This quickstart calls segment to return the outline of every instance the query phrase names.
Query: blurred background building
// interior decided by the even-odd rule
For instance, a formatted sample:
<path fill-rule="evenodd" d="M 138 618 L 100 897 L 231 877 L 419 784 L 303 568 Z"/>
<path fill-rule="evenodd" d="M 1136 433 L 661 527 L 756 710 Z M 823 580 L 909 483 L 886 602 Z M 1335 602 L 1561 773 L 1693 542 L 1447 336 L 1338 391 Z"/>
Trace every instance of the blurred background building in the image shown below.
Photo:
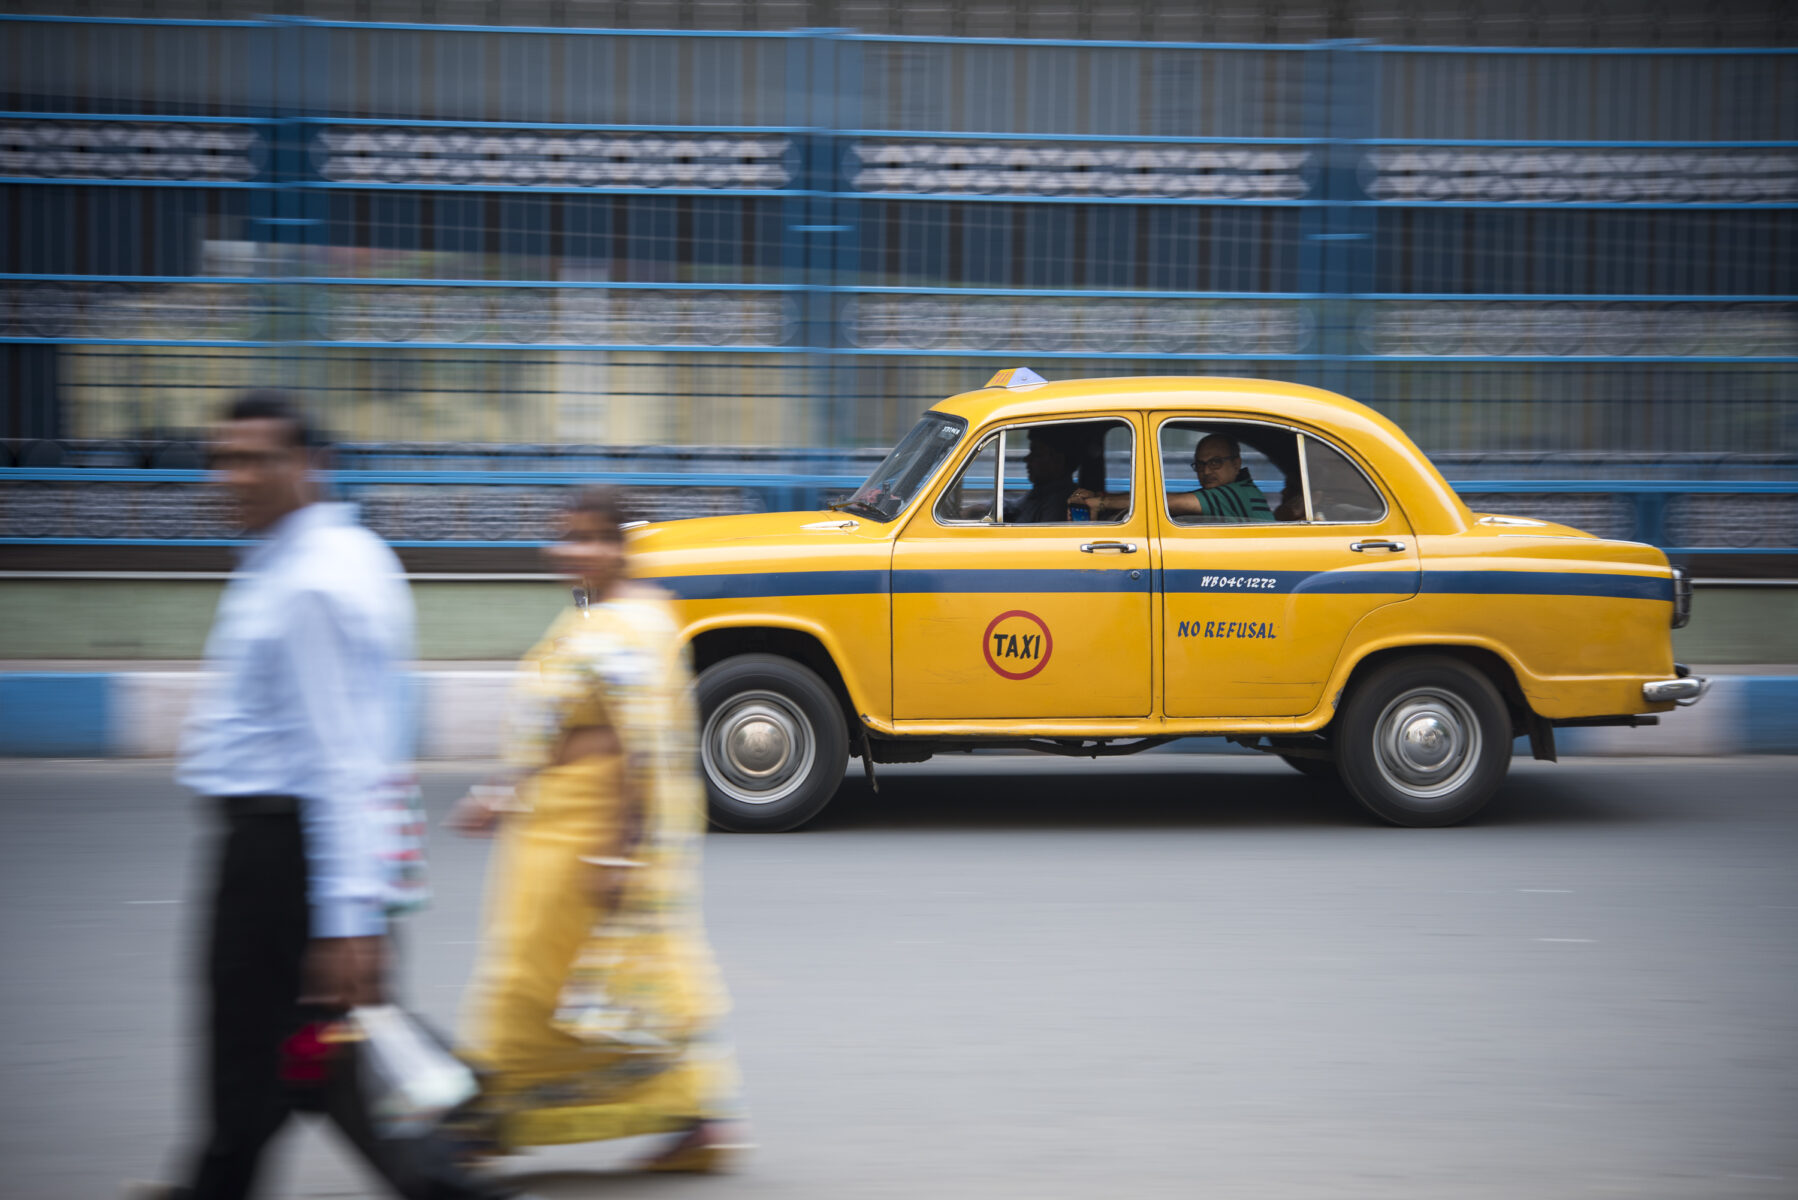
<path fill-rule="evenodd" d="M 743 2 L 342 0 L 266 18 L 262 0 L 156 0 L 0 16 L 0 522 L 5 544 L 88 563 L 96 546 L 208 547 L 228 537 L 197 485 L 198 432 L 230 391 L 269 383 L 299 389 L 345 445 L 346 482 L 382 532 L 411 548 L 519 548 L 542 536 L 561 483 L 629 471 L 645 513 L 675 515 L 812 502 L 847 483 L 930 404 L 1015 364 L 1049 375 L 1240 374 L 1313 382 L 1369 402 L 1402 424 L 1474 502 L 1707 555 L 1707 569 L 1783 573 L 1798 535 L 1798 22 L 1790 3 L 1281 0 L 1263 4 Z"/>

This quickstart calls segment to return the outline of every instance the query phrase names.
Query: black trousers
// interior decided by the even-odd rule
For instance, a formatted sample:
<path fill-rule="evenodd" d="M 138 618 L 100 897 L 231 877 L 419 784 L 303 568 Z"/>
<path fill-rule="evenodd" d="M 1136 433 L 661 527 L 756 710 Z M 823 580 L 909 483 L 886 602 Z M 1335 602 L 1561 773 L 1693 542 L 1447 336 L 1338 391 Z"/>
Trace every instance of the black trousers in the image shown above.
<path fill-rule="evenodd" d="M 334 1060 L 326 1083 L 295 1088 L 280 1079 L 282 1043 L 307 1022 L 329 1014 L 306 1011 L 298 1002 L 309 935 L 307 861 L 298 805 L 282 797 L 238 797 L 219 801 L 226 825 L 219 858 L 206 965 L 209 1135 L 199 1156 L 188 1191 L 193 1200 L 238 1200 L 251 1194 L 264 1148 L 296 1108 L 320 1111 L 329 1116 L 397 1194 L 410 1200 L 498 1200 L 510 1193 L 468 1177 L 454 1165 L 445 1143 L 432 1136 L 404 1139 L 378 1139 L 364 1103 L 353 1053 Z"/>

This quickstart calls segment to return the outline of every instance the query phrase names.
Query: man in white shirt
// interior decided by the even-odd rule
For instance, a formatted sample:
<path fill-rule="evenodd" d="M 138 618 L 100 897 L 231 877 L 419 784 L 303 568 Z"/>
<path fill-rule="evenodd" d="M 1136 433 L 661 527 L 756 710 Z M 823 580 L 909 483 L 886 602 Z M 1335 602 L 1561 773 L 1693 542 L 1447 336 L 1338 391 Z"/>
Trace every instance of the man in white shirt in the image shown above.
<path fill-rule="evenodd" d="M 388 909 L 395 859 L 390 814 L 382 809 L 407 767 L 406 668 L 412 653 L 413 609 L 399 562 L 384 542 L 354 522 L 350 506 L 319 502 L 314 477 L 317 444 L 300 409 L 280 392 L 259 391 L 237 397 L 219 427 L 212 452 L 215 474 L 255 542 L 244 554 L 221 599 L 205 652 L 213 677 L 185 730 L 178 778 L 219 810 L 224 825 L 207 949 L 209 1130 L 189 1185 L 139 1193 L 181 1200 L 237 1200 L 250 1194 L 263 1148 L 297 1106 L 327 1110 L 400 1195 L 432 1200 L 505 1194 L 465 1180 L 435 1138 L 386 1143 L 374 1136 L 355 1083 L 353 1055 L 320 1062 L 307 1027 L 384 998 Z"/>

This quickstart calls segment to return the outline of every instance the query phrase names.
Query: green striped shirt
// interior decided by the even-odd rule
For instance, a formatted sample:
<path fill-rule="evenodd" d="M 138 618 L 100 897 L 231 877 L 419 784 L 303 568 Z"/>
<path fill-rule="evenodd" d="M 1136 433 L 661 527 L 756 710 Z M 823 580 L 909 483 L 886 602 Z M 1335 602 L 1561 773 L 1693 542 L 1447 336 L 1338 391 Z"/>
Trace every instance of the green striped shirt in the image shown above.
<path fill-rule="evenodd" d="M 1204 516 L 1224 521 L 1271 522 L 1274 518 L 1265 496 L 1252 480 L 1245 469 L 1230 483 L 1219 487 L 1202 489 L 1194 493 L 1199 499 Z"/>

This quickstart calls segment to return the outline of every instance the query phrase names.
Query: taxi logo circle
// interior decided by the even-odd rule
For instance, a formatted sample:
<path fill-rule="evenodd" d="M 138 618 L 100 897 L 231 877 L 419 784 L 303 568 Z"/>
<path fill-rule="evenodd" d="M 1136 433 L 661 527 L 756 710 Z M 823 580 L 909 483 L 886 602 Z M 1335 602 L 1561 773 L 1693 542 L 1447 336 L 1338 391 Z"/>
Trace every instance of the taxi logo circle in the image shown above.
<path fill-rule="evenodd" d="M 982 648 L 987 663 L 994 672 L 1007 679 L 1022 680 L 1035 676 L 1047 665 L 1053 648 L 1053 639 L 1045 622 L 1035 614 L 1022 610 L 1010 610 L 997 615 L 986 628 Z"/>

